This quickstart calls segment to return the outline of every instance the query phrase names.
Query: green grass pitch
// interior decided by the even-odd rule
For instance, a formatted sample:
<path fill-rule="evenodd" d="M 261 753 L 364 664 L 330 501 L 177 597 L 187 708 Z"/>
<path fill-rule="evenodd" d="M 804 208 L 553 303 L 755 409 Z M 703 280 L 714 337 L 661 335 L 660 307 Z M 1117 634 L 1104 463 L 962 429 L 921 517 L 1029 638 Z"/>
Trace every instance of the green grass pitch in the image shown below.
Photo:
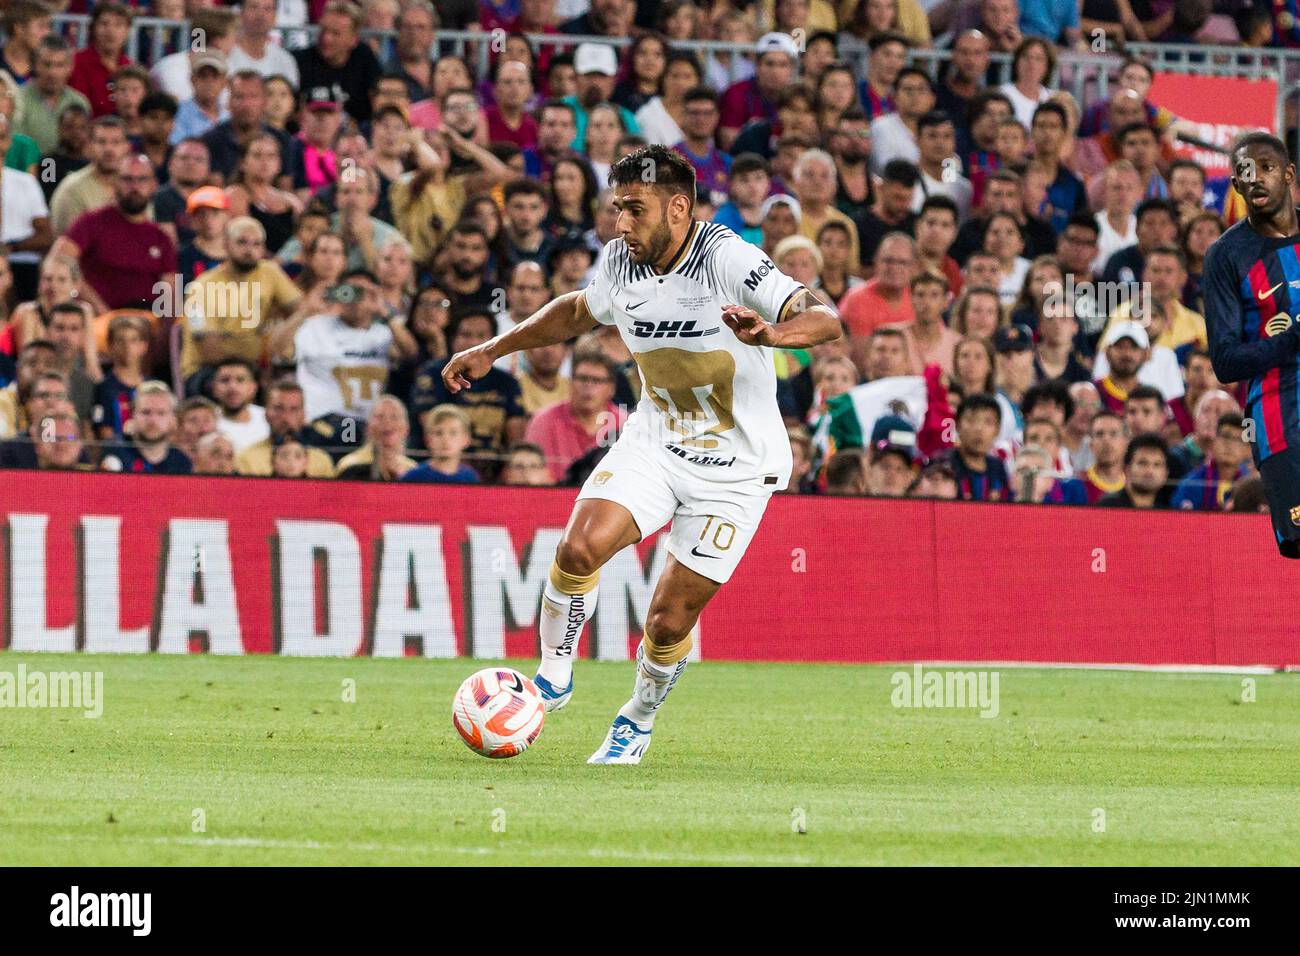
<path fill-rule="evenodd" d="M 105 709 L 99 720 L 71 710 L 0 709 L 0 865 L 837 864 L 1295 864 L 1300 856 L 1300 686 L 1295 675 L 1255 676 L 1254 702 L 1243 702 L 1243 676 L 1008 668 L 1000 671 L 1000 715 L 986 720 L 973 710 L 897 709 L 890 704 L 892 667 L 703 663 L 690 666 L 660 716 L 649 755 L 640 767 L 591 767 L 584 764 L 632 687 L 632 665 L 580 662 L 573 703 L 550 718 L 534 748 L 518 758 L 493 762 L 468 751 L 450 726 L 450 697 L 479 661 L 26 655 L 0 652 L 0 670 L 103 670 Z M 355 681 L 355 703 L 342 701 L 345 681 Z"/>

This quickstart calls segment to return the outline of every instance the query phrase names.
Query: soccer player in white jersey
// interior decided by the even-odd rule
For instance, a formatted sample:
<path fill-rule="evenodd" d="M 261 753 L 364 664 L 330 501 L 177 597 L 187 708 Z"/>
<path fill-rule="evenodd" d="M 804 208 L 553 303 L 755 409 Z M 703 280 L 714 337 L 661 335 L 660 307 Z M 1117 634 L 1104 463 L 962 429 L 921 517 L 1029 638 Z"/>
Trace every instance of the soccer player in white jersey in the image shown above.
<path fill-rule="evenodd" d="M 778 409 L 772 348 L 808 348 L 841 336 L 839 318 L 798 283 L 778 271 L 762 250 L 720 225 L 694 221 L 695 171 L 678 153 L 651 145 L 622 158 L 610 171 L 619 236 L 607 244 L 589 287 L 557 298 L 507 332 L 451 358 L 442 374 L 451 392 L 467 388 L 503 355 L 571 339 L 603 323 L 616 325 L 637 363 L 643 384 L 641 400 L 620 437 L 581 489 L 544 589 L 540 619 L 541 662 L 536 682 L 549 711 L 567 705 L 573 690 L 572 662 L 580 631 L 595 608 L 599 570 L 611 557 L 671 521 L 666 568 L 654 592 L 637 655 L 634 693 L 615 718 L 607 737 L 588 763 L 638 764 L 648 748 L 656 713 L 686 665 L 693 628 L 704 606 L 731 576 L 749 544 L 772 493 L 786 486 L 793 465 L 787 435 Z"/>

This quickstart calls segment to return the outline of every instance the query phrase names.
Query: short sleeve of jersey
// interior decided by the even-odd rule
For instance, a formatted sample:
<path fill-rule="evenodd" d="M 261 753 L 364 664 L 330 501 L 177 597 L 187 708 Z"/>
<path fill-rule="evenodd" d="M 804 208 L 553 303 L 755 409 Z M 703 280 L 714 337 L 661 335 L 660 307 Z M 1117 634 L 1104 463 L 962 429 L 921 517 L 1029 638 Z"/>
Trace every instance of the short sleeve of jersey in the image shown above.
<path fill-rule="evenodd" d="M 609 266 L 612 246 L 619 240 L 614 240 L 603 249 L 591 280 L 584 292 L 584 297 L 587 308 L 593 319 L 603 325 L 610 325 L 614 323 L 612 292 L 612 271 Z"/>
<path fill-rule="evenodd" d="M 719 251 L 722 256 L 724 290 L 732 304 L 738 304 L 753 310 L 770 323 L 780 322 L 783 312 L 790 300 L 805 286 L 779 271 L 761 248 L 745 241 L 737 236 L 729 239 Z"/>

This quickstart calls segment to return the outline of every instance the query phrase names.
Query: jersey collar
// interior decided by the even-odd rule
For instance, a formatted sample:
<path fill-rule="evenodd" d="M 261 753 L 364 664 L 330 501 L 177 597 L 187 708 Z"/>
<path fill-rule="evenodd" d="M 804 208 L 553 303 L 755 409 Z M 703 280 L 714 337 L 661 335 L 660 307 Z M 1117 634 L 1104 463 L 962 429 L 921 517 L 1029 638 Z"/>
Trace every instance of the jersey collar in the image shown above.
<path fill-rule="evenodd" d="M 675 271 L 684 261 L 699 231 L 699 224 L 698 220 L 693 220 L 691 227 L 678 250 L 670 261 L 667 267 L 660 275 L 666 275 Z"/>

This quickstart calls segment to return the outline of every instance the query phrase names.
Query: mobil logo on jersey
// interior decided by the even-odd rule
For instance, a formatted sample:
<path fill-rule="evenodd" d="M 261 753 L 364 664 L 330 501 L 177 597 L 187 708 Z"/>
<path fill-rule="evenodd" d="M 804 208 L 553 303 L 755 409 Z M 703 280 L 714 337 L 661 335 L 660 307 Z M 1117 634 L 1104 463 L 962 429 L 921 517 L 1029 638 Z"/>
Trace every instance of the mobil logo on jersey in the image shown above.
<path fill-rule="evenodd" d="M 750 271 L 748 275 L 744 280 L 745 286 L 751 291 L 755 290 L 764 278 L 776 269 L 773 263 L 770 259 L 765 258 L 758 267 Z"/>

